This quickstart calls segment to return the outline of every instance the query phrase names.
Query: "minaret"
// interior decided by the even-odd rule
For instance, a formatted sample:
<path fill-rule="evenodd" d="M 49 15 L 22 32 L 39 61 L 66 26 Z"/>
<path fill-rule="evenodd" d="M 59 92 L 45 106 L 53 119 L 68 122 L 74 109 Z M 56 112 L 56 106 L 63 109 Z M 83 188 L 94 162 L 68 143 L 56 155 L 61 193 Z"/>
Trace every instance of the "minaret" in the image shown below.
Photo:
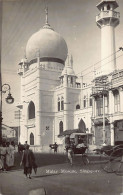
<path fill-rule="evenodd" d="M 120 13 L 115 11 L 114 11 L 118 6 L 117 2 L 114 0 L 101 0 L 101 1 L 97 6 L 97 7 L 100 11 L 100 12 L 96 17 L 96 21 L 97 25 L 101 30 L 101 69 L 102 75 L 106 75 L 116 70 L 116 63 L 115 46 L 115 28 L 119 23 L 120 17 Z"/>

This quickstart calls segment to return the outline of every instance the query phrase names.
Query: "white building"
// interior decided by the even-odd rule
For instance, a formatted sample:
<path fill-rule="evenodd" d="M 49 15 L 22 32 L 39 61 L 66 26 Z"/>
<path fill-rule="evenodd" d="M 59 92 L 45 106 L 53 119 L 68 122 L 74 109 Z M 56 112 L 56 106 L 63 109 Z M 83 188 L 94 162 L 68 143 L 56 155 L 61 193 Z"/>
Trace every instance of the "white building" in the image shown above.
<path fill-rule="evenodd" d="M 104 115 L 103 118 L 103 129 L 95 122 L 100 116 L 102 122 L 102 113 L 98 116 L 100 107 L 96 105 L 100 105 L 96 97 L 100 90 L 95 91 L 95 84 L 98 79 L 94 80 L 91 85 L 84 84 L 82 77 L 78 78 L 75 74 L 73 67 L 75 65 L 71 56 L 69 60 L 67 45 L 64 38 L 52 29 L 48 22 L 48 13 L 46 9 L 46 22 L 42 29 L 32 35 L 28 41 L 26 48 L 26 58 L 19 63 L 20 69 L 19 67 L 18 73 L 21 77 L 21 96 L 22 116 L 21 123 L 20 142 L 24 143 L 26 140 L 30 145 L 34 145 L 38 149 L 48 149 L 50 144 L 56 142 L 60 144 L 62 140 L 59 136 L 65 130 L 79 129 L 83 131 L 88 131 L 89 133 L 93 133 L 93 144 L 100 144 L 104 141 Z M 101 29 L 101 36 L 102 48 L 101 46 L 102 59 L 106 57 L 106 55 L 111 56 L 112 53 L 115 53 L 115 37 L 114 29 L 119 22 L 119 13 L 115 12 L 114 10 L 118 5 L 115 0 L 108 1 L 102 1 L 97 6 L 101 13 L 96 17 L 97 24 Z M 115 63 L 115 54 L 113 56 L 112 63 L 108 63 L 108 71 L 104 67 L 104 63 L 102 66 L 101 73 L 96 73 L 96 77 L 99 76 L 103 79 L 102 75 L 107 75 L 109 84 L 109 77 L 110 79 L 110 88 L 108 88 L 107 93 L 108 100 L 105 100 L 107 108 L 107 112 L 110 118 L 106 118 L 109 127 L 105 126 L 108 132 L 108 143 L 110 142 L 114 145 L 114 134 L 113 121 L 116 120 L 114 116 L 115 114 L 109 99 L 114 97 L 115 86 L 114 85 L 114 75 L 117 74 Z M 122 115 L 118 113 L 118 118 L 123 119 Z M 116 105 L 114 101 L 112 105 Z M 117 82 L 118 86 L 122 87 Z M 93 110 L 92 107 L 92 100 L 93 102 Z M 101 133 L 98 132 L 100 128 Z M 102 100 L 98 99 L 102 102 Z"/>

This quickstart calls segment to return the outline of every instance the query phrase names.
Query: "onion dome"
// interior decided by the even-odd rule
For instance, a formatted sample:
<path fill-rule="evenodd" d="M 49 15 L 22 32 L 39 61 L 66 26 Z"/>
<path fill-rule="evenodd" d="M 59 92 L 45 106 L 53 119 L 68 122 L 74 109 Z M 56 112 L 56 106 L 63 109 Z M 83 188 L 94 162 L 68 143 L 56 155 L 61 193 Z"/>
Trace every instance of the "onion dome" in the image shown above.
<path fill-rule="evenodd" d="M 64 64 L 65 61 L 67 57 L 68 50 L 67 45 L 65 41 L 61 35 L 54 31 L 48 23 L 48 12 L 46 9 L 46 22 L 43 28 L 41 29 L 37 32 L 33 34 L 30 38 L 27 43 L 26 50 L 26 56 L 29 62 L 37 58 L 37 56 L 40 57 L 40 62 L 45 61 L 58 62 Z"/>

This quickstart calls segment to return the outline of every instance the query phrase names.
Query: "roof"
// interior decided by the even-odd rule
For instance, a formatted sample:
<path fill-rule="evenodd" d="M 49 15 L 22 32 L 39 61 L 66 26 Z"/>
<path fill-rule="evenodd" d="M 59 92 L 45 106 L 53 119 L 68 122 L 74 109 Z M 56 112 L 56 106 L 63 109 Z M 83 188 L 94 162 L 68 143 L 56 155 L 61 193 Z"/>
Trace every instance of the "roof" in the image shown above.
<path fill-rule="evenodd" d="M 75 138 L 75 135 L 82 135 L 80 136 L 84 135 L 88 135 L 86 136 L 93 135 L 92 133 L 72 133 L 70 136 L 70 138 Z"/>
<path fill-rule="evenodd" d="M 78 129 L 69 129 L 71 130 L 67 130 L 63 131 L 63 133 L 59 135 L 58 136 L 58 137 L 62 136 L 71 135 L 73 133 L 83 133 L 82 130 Z"/>
<path fill-rule="evenodd" d="M 97 8 L 100 10 L 101 10 L 101 6 L 105 3 L 112 3 L 114 5 L 114 9 L 115 9 L 120 6 L 118 4 L 115 0 L 101 0 L 101 2 L 97 4 Z"/>

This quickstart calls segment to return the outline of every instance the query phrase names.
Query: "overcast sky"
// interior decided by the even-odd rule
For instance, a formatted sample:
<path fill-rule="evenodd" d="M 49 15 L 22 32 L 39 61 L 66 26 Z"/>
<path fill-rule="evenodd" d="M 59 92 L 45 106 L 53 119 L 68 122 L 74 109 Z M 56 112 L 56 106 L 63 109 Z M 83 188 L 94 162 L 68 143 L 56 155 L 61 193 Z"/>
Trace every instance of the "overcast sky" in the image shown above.
<path fill-rule="evenodd" d="M 12 90 L 12 94 L 15 98 L 15 103 L 20 101 L 20 78 L 17 74 L 18 64 L 23 57 L 24 57 L 26 44 L 31 35 L 36 32 L 41 28 L 42 28 L 45 22 L 45 1 L 48 6 L 49 12 L 49 22 L 51 26 L 54 30 L 62 35 L 68 45 L 69 55 L 73 54 L 74 65 L 74 69 L 76 73 L 80 72 L 87 67 L 92 65 L 100 61 L 100 40 L 100 30 L 96 24 L 96 16 L 99 12 L 96 5 L 101 1 L 97 0 L 39 0 L 3 0 L 2 32 L 2 78 L 3 83 L 10 83 Z M 116 29 L 116 51 L 121 45 L 123 48 L 123 0 L 118 0 L 119 7 L 115 10 L 120 12 L 120 25 Z M 7 123 L 10 121 L 9 114 L 13 115 L 13 109 L 15 105 L 8 105 L 6 106 L 3 102 L 3 110 L 4 122 Z M 122 67 L 123 55 L 117 59 L 117 67 L 121 69 Z M 91 80 L 93 77 L 93 73 L 85 75 L 85 79 Z M 84 74 L 88 73 L 90 69 L 82 73 Z M 119 53 L 118 55 L 122 55 L 123 53 Z M 101 66 L 97 63 L 97 67 Z"/>

